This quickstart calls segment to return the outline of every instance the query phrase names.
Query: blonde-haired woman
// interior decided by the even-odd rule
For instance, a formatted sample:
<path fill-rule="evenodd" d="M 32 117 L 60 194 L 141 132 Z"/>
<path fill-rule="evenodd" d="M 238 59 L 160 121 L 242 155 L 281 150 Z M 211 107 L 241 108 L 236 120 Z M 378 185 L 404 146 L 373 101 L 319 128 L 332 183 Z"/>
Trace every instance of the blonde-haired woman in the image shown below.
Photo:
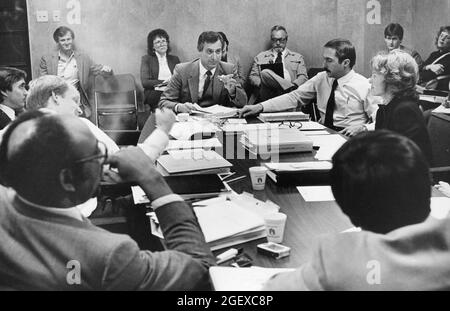
<path fill-rule="evenodd" d="M 378 54 L 371 60 L 372 70 L 372 75 L 371 79 L 372 89 L 372 95 L 383 97 L 383 102 L 379 107 L 376 117 L 375 125 L 375 129 L 385 129 L 393 131 L 412 139 L 419 147 L 430 164 L 432 159 L 430 140 L 423 115 L 419 107 L 418 101 L 419 97 L 416 91 L 416 86 L 418 79 L 418 66 L 414 58 L 407 53 L 399 50 L 395 50 L 387 54 L 383 53 Z"/>

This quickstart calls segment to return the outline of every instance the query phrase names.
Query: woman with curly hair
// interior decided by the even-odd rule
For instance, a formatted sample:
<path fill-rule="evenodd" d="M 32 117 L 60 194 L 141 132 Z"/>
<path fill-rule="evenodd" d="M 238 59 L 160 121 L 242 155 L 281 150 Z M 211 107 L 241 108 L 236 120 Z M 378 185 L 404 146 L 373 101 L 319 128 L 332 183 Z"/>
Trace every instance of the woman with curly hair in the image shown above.
<path fill-rule="evenodd" d="M 441 26 L 438 32 L 435 41 L 437 51 L 431 53 L 427 60 L 425 60 L 420 76 L 420 84 L 427 89 L 449 91 L 450 67 L 450 26 Z"/>
<path fill-rule="evenodd" d="M 151 111 L 154 111 L 158 106 L 158 104 L 162 91 L 154 89 L 159 85 L 167 84 L 173 73 L 175 67 L 180 61 L 178 57 L 170 54 L 170 42 L 168 33 L 163 29 L 155 29 L 148 34 L 147 41 L 148 50 L 147 55 L 142 56 L 141 65 L 141 80 L 144 90 L 145 99 L 144 104 L 149 106 Z"/>
<path fill-rule="evenodd" d="M 431 144 L 423 115 L 418 103 L 419 98 L 416 89 L 416 84 L 418 80 L 418 65 L 412 56 L 405 52 L 399 50 L 395 50 L 387 54 L 382 53 L 375 56 L 371 61 L 372 69 L 372 76 L 370 80 L 372 85 L 371 91 L 373 95 L 382 97 L 383 101 L 380 105 L 376 116 L 375 129 L 385 129 L 393 131 L 403 135 L 409 138 L 417 144 L 430 164 L 432 159 Z"/>

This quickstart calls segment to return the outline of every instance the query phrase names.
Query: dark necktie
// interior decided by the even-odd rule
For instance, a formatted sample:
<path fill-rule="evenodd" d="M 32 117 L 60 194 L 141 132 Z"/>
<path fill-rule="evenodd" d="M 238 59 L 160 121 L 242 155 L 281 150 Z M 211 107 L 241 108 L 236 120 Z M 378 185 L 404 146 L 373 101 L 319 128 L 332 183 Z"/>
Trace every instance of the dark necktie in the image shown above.
<path fill-rule="evenodd" d="M 210 85 L 212 72 L 208 70 L 206 73 L 207 77 L 206 77 L 203 89 L 203 93 L 202 96 L 203 98 L 209 86 Z"/>
<path fill-rule="evenodd" d="M 324 125 L 329 128 L 333 128 L 334 127 L 333 122 L 333 115 L 336 103 L 335 102 L 335 91 L 338 85 L 337 79 L 335 79 L 333 83 L 330 95 L 327 104 L 325 119 Z"/>
<path fill-rule="evenodd" d="M 278 52 L 277 59 L 276 57 L 275 63 L 282 63 L 282 52 Z"/>

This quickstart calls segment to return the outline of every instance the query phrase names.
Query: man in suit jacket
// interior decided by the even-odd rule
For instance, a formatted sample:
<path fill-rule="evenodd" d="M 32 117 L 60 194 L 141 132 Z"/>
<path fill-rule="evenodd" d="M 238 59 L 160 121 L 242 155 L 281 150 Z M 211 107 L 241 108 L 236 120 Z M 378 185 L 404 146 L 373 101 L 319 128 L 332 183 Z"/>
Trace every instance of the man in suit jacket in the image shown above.
<path fill-rule="evenodd" d="M 224 43 L 222 37 L 216 32 L 208 31 L 203 33 L 199 36 L 197 49 L 200 53 L 200 58 L 190 62 L 179 64 L 175 67 L 174 73 L 169 83 L 167 88 L 163 93 L 159 104 L 160 106 L 172 109 L 177 113 L 190 113 L 194 108 L 193 104 L 196 103 L 203 107 L 210 106 L 216 104 L 240 108 L 247 104 L 247 95 L 238 81 L 237 70 L 235 65 L 220 61 L 222 54 Z"/>
<path fill-rule="evenodd" d="M 259 90 L 259 100 L 264 101 L 293 90 L 304 83 L 308 80 L 306 66 L 302 55 L 286 48 L 288 37 L 285 27 L 278 25 L 271 28 L 271 37 L 272 49 L 259 53 L 254 59 L 249 76 L 249 83 Z M 260 65 L 279 62 L 283 64 L 284 78 L 269 69 L 260 70 Z"/>
<path fill-rule="evenodd" d="M 26 87 L 26 73 L 23 71 L 15 68 L 7 67 L 2 67 L 0 70 L 0 130 L 6 127 L 11 121 L 15 119 L 16 114 L 24 110 L 25 102 L 28 93 Z"/>
<path fill-rule="evenodd" d="M 0 173 L 2 184 L 12 188 L 0 188 L 0 263 L 0 288 L 26 290 L 183 290 L 204 289 L 209 286 L 208 267 L 215 263 L 193 212 L 180 197 L 174 194 L 143 151 L 136 147 L 125 148 L 110 156 L 106 153 L 104 145 L 97 140 L 86 125 L 75 116 L 47 114 L 40 111 L 23 113 L 8 127 L 0 146 Z M 156 253 L 140 250 L 137 245 L 129 236 L 111 233 L 95 226 L 80 214 L 75 206 L 91 197 L 96 192 L 106 162 L 116 168 L 123 181 L 136 183 L 140 185 L 152 203 L 162 228 L 168 250 Z"/>
<path fill-rule="evenodd" d="M 450 251 L 450 218 L 437 219 L 433 212 L 430 216 L 430 201 L 431 189 L 428 164 L 417 145 L 407 137 L 385 130 L 361 133 L 347 142 L 333 157 L 333 167 L 330 173 L 330 178 L 332 190 L 338 204 L 354 225 L 362 227 L 363 231 L 343 233 L 321 237 L 313 252 L 311 259 L 294 272 L 277 275 L 265 285 L 267 290 L 450 290 Z"/>
<path fill-rule="evenodd" d="M 92 101 L 92 90 L 90 77 L 100 74 L 109 75 L 113 73 L 110 67 L 95 63 L 88 55 L 82 52 L 75 50 L 73 41 L 75 37 L 74 31 L 64 25 L 56 29 L 53 35 L 53 39 L 57 44 L 58 50 L 47 55 L 42 56 L 39 69 L 39 75 L 56 75 L 63 78 L 68 82 L 76 86 L 81 95 L 81 102 L 84 116 L 93 120 L 93 106 L 90 102 Z"/>

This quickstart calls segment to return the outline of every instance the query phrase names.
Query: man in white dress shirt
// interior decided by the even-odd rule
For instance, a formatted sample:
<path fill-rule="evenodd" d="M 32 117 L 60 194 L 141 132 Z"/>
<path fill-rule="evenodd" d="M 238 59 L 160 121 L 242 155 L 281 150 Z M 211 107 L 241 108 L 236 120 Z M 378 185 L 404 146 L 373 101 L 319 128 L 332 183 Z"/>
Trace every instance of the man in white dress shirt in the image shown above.
<path fill-rule="evenodd" d="M 367 79 L 353 70 L 356 58 L 355 48 L 350 41 L 343 39 L 335 39 L 326 43 L 323 50 L 324 67 L 325 71 L 318 74 L 295 90 L 291 92 L 255 105 L 249 105 L 240 110 L 240 115 L 245 117 L 263 112 L 271 112 L 282 111 L 297 108 L 299 103 L 303 105 L 309 103 L 312 99 L 317 98 L 317 104 L 322 124 L 347 136 L 353 136 L 367 129 L 367 124 L 375 118 L 379 103 L 381 99 L 370 94 L 371 85 Z"/>

